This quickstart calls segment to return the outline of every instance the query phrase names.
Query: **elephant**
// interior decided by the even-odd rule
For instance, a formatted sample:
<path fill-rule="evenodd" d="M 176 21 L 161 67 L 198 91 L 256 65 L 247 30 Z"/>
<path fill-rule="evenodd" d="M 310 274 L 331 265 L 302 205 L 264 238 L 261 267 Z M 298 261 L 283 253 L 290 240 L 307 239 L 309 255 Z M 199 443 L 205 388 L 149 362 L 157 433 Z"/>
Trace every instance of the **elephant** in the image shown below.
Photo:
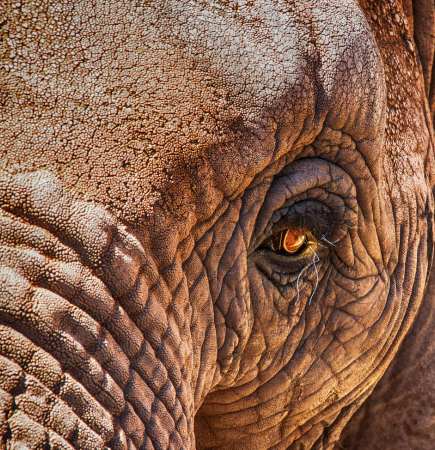
<path fill-rule="evenodd" d="M 435 321 L 435 276 L 431 270 L 434 239 L 434 137 L 435 85 L 433 74 L 435 25 L 433 0 L 3 0 L 0 6 L 1 49 L 0 66 L 0 449 L 13 449 L 381 449 L 432 449 L 435 436 Z"/>

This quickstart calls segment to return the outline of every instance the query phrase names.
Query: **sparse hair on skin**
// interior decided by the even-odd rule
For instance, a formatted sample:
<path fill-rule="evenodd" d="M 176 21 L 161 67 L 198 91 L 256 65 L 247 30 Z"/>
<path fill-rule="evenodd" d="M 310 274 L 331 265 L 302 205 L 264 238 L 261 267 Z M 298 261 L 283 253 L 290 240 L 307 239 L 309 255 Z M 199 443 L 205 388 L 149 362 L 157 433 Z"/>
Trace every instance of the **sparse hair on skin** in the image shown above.
<path fill-rule="evenodd" d="M 302 274 L 312 266 L 314 266 L 314 268 L 316 276 L 316 282 L 312 292 L 309 298 L 308 303 L 310 305 L 313 298 L 318 287 L 319 283 L 319 274 L 317 266 L 317 264 L 320 260 L 320 259 L 317 253 L 314 249 L 314 246 L 310 246 L 309 248 L 313 253 L 313 257 L 312 261 L 302 268 L 298 275 L 296 282 L 297 298 L 296 303 L 299 303 L 300 295 L 299 283 L 301 278 Z"/>

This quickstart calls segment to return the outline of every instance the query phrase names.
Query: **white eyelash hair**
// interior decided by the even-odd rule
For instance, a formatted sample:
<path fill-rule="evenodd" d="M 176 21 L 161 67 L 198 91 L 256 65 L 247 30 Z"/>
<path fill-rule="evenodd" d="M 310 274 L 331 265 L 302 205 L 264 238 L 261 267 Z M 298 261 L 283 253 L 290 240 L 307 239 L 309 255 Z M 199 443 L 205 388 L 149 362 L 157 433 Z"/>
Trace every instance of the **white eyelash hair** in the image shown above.
<path fill-rule="evenodd" d="M 308 304 L 311 304 L 312 299 L 318 287 L 319 281 L 319 275 L 317 267 L 317 262 L 321 261 L 315 250 L 311 248 L 313 252 L 313 258 L 311 262 L 304 267 L 302 269 L 298 275 L 297 280 L 296 286 L 297 292 L 297 298 L 296 303 L 298 303 L 300 298 L 299 282 L 301 277 L 304 272 L 312 266 L 314 265 L 314 267 L 316 275 L 316 283 L 312 292 L 309 299 Z"/>
<path fill-rule="evenodd" d="M 337 240 L 333 242 L 327 239 L 325 235 L 322 235 L 320 239 L 321 240 L 325 241 L 325 242 L 331 246 L 335 247 L 335 244 L 340 240 Z"/>

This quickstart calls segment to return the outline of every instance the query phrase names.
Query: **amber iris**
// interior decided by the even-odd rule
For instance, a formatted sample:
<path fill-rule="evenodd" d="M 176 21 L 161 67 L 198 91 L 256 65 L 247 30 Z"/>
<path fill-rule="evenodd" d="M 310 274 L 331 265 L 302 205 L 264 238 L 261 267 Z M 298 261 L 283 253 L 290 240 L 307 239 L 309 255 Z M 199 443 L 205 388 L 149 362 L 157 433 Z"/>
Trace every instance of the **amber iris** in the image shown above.
<path fill-rule="evenodd" d="M 290 254 L 293 254 L 297 252 L 305 245 L 307 238 L 306 234 L 304 230 L 296 229 L 288 229 L 282 233 L 281 238 L 281 249 Z"/>
<path fill-rule="evenodd" d="M 288 254 L 295 254 L 303 248 L 309 241 L 307 232 L 302 229 L 287 229 L 272 236 L 268 242 L 272 250 L 276 252 Z"/>

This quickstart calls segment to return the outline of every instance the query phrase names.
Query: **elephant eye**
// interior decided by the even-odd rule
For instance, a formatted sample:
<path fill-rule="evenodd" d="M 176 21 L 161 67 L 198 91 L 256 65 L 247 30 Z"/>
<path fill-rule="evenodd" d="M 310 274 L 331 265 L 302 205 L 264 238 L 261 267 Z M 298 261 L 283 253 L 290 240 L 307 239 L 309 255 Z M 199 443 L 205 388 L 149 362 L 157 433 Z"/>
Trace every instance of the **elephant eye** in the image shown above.
<path fill-rule="evenodd" d="M 306 230 L 297 228 L 293 229 L 291 227 L 273 235 L 264 245 L 268 247 L 272 250 L 278 253 L 285 255 L 294 255 L 302 253 L 308 246 L 310 242 L 309 234 Z"/>

